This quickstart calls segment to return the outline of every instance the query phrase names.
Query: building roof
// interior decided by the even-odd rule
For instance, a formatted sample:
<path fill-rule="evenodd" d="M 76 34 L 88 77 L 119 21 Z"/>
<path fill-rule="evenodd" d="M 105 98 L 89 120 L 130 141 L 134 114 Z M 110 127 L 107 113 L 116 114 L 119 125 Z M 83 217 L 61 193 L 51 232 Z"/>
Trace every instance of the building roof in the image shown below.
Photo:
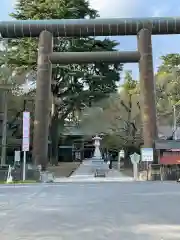
<path fill-rule="evenodd" d="M 159 140 L 155 140 L 155 149 L 159 150 L 163 149 L 162 150 L 164 149 L 165 150 L 177 149 L 180 149 L 180 140 L 171 140 L 157 139 Z"/>

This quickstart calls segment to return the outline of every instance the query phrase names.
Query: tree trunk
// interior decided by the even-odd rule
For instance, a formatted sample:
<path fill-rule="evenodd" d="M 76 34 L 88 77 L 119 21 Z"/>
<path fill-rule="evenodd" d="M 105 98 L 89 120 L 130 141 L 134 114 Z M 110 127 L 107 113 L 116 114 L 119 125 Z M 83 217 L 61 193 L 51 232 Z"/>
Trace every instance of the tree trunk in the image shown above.
<path fill-rule="evenodd" d="M 1 140 L 1 165 L 5 165 L 6 163 L 6 154 L 7 132 L 7 96 L 8 98 L 7 92 L 3 89 L 1 89 L 0 92 L 0 124 Z"/>
<path fill-rule="evenodd" d="M 51 121 L 51 126 L 50 130 L 51 138 L 51 164 L 57 166 L 58 164 L 59 156 L 58 158 L 59 152 L 59 141 L 60 137 L 63 132 L 64 128 L 64 119 L 59 119 L 58 113 L 56 112 L 52 118 Z"/>
<path fill-rule="evenodd" d="M 127 169 L 132 167 L 131 160 L 130 160 L 128 148 L 124 148 L 125 157 L 123 158 L 125 159 L 124 164 L 124 168 L 128 168 Z"/>
<path fill-rule="evenodd" d="M 6 163 L 6 159 L 7 153 L 6 155 L 7 151 L 6 152 L 7 148 L 7 121 L 8 105 L 7 107 L 8 103 L 8 92 L 5 90 L 4 89 L 3 96 L 3 102 L 4 104 L 3 115 L 2 132 L 2 144 L 1 161 L 1 165 L 5 165 Z"/>
<path fill-rule="evenodd" d="M 129 94 L 129 98 L 128 109 L 128 118 L 127 125 L 128 123 L 127 128 L 127 136 L 129 137 L 131 134 L 131 120 L 132 106 L 132 96 L 133 95 Z M 128 143 L 129 145 L 129 142 Z"/>
<path fill-rule="evenodd" d="M 58 164 L 58 149 L 59 145 L 58 147 L 59 139 L 59 122 L 58 115 L 56 114 L 52 117 L 51 124 L 50 132 L 51 134 L 51 164 L 57 166 Z"/>

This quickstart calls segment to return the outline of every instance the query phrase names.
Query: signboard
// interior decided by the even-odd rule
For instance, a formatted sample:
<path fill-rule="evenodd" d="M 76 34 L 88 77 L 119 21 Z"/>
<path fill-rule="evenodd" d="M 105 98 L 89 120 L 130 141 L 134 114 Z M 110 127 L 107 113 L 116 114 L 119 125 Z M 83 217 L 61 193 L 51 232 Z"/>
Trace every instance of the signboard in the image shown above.
<path fill-rule="evenodd" d="M 29 151 L 30 139 L 30 112 L 23 112 L 23 132 L 22 147 L 22 151 Z"/>
<path fill-rule="evenodd" d="M 16 162 L 20 162 L 20 151 L 15 151 L 15 157 L 14 161 Z"/>
<path fill-rule="evenodd" d="M 141 161 L 144 162 L 153 162 L 154 156 L 153 148 L 141 148 Z"/>

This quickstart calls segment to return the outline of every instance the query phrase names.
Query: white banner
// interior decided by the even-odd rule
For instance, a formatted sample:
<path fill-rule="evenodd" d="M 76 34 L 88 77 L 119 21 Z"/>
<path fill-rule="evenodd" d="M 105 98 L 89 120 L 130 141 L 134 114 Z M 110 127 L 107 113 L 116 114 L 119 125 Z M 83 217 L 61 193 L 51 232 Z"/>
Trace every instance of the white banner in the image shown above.
<path fill-rule="evenodd" d="M 22 151 L 29 151 L 30 139 L 30 112 L 23 112 L 23 132 L 22 147 Z"/>
<path fill-rule="evenodd" d="M 141 161 L 144 162 L 153 162 L 154 156 L 153 148 L 141 148 Z"/>

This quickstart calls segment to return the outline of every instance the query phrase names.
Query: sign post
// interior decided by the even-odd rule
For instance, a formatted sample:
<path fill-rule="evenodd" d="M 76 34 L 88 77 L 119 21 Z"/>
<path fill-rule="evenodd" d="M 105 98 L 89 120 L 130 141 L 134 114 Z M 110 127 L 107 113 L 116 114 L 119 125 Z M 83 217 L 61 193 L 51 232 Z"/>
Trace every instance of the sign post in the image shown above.
<path fill-rule="evenodd" d="M 131 162 L 133 165 L 133 170 L 134 180 L 137 181 L 138 179 L 138 164 L 140 160 L 140 155 L 136 153 L 135 153 L 131 155 L 130 154 Z"/>
<path fill-rule="evenodd" d="M 30 112 L 23 112 L 23 136 L 22 143 L 23 159 L 23 181 L 27 180 L 26 179 L 26 152 L 29 151 L 30 135 Z"/>

